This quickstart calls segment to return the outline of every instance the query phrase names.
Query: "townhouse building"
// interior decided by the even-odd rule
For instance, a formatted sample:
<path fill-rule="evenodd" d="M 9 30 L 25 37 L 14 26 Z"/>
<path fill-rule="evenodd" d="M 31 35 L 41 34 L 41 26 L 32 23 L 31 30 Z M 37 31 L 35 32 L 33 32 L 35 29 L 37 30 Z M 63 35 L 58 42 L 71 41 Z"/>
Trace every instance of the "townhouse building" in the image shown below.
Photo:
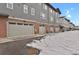
<path fill-rule="evenodd" d="M 60 24 L 61 30 L 59 31 L 67 31 L 74 30 L 75 26 L 72 22 L 69 22 L 71 21 L 63 16 L 61 17 L 60 18 Z"/>
<path fill-rule="evenodd" d="M 74 30 L 79 30 L 79 26 L 75 26 Z"/>
<path fill-rule="evenodd" d="M 70 26 L 70 30 L 75 30 L 75 26 L 71 21 L 69 25 Z"/>
<path fill-rule="evenodd" d="M 58 28 L 58 25 L 54 23 L 56 23 L 56 19 L 57 21 L 60 13 L 59 10 L 56 9 L 48 3 L 0 3 L 0 37 L 10 37 L 17 36 L 28 35 L 39 34 L 43 34 L 51 32 L 55 32 L 55 29 L 57 32 L 56 28 Z"/>
<path fill-rule="evenodd" d="M 61 12 L 58 7 L 57 9 L 52 6 L 51 4 L 47 3 L 0 3 L 0 37 L 9 37 L 20 36 L 27 35 L 40 34 L 44 34 L 52 32 L 57 32 L 66 31 L 72 29 L 76 28 L 74 27 L 76 26 L 72 23 L 66 18 L 62 16 L 61 18 L 60 16 Z"/>
<path fill-rule="evenodd" d="M 52 6 L 51 5 L 47 3 L 47 6 L 49 6 L 48 9 L 48 16 L 49 28 L 50 32 L 59 32 L 60 29 L 59 25 L 59 21 L 60 17 L 59 19 L 61 12 L 58 7 L 57 9 Z"/>
<path fill-rule="evenodd" d="M 54 26 L 55 24 L 54 28 L 55 26 L 55 32 L 59 32 L 60 30 L 60 18 L 61 10 L 60 12 L 59 8 L 57 8 L 55 14 L 55 21 L 53 22 L 55 22 Z"/>
<path fill-rule="evenodd" d="M 54 7 L 47 3 L 48 9 L 48 23 L 49 27 L 48 25 L 49 31 L 50 32 L 55 32 L 55 21 L 56 13 L 56 9 Z"/>
<path fill-rule="evenodd" d="M 69 30 L 69 19 L 68 21 L 65 17 L 61 16 L 63 17 L 60 17 L 60 18 L 61 23 L 60 21 L 61 31 L 65 31 Z"/>

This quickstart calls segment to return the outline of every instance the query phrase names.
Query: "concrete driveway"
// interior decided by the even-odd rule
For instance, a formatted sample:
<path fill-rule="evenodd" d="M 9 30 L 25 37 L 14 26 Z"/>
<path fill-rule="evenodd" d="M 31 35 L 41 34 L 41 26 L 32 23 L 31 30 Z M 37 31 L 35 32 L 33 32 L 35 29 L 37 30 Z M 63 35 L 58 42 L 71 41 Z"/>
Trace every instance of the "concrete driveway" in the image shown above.
<path fill-rule="evenodd" d="M 29 54 L 27 49 L 31 47 L 27 47 L 26 44 L 32 42 L 34 40 L 39 40 L 45 35 L 34 35 L 32 36 L 26 36 L 20 37 L 16 38 L 18 37 L 10 38 L 1 38 L 0 43 L 0 55 L 28 55 Z M 38 51 L 39 51 L 39 50 L 38 49 Z M 38 52 L 37 53 L 38 55 Z"/>

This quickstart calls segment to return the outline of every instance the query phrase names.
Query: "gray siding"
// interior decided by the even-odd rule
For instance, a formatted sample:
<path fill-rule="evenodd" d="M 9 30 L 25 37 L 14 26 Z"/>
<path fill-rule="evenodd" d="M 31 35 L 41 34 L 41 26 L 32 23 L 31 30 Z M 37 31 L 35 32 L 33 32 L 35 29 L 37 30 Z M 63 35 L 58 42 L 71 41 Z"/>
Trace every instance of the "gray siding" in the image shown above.
<path fill-rule="evenodd" d="M 8 14 L 9 16 L 13 16 L 14 17 L 26 19 L 39 21 L 43 23 L 48 23 L 48 19 L 47 14 L 48 14 L 48 10 L 46 10 L 43 8 L 43 4 L 39 5 L 38 3 L 14 3 L 13 5 L 13 9 L 9 9 L 7 8 L 7 4 L 5 3 L 0 3 L 0 13 L 4 14 Z M 23 10 L 23 6 L 24 4 L 28 5 L 28 10 L 29 8 L 28 14 L 25 14 Z M 45 13 L 47 18 L 45 19 L 40 18 L 40 12 L 41 12 Z M 35 8 L 35 15 L 31 15 L 31 7 L 34 8 Z"/>
<path fill-rule="evenodd" d="M 49 13 L 48 11 L 49 15 L 49 18 L 48 16 L 49 21 L 49 25 L 50 24 L 54 25 L 54 21 L 55 19 L 54 20 L 55 16 L 54 18 L 55 15 L 53 11 L 54 11 L 53 9 L 51 14 L 50 7 L 49 8 Z M 51 22 L 51 18 L 52 16 L 52 20 Z"/>

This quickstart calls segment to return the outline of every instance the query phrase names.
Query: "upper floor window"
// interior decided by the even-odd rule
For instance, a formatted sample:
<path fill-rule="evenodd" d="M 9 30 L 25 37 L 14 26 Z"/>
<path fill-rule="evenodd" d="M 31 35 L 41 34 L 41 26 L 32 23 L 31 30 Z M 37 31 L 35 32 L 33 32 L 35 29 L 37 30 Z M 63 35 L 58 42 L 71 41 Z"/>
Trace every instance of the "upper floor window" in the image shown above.
<path fill-rule="evenodd" d="M 45 5 L 45 10 L 47 10 L 47 5 Z"/>
<path fill-rule="evenodd" d="M 7 3 L 7 8 L 12 9 L 13 9 L 13 3 Z"/>
<path fill-rule="evenodd" d="M 45 13 L 41 13 L 41 17 L 42 19 L 46 19 L 46 17 Z"/>
<path fill-rule="evenodd" d="M 24 12 L 24 13 L 28 14 L 28 6 L 26 5 L 23 6 Z"/>
<path fill-rule="evenodd" d="M 47 9 L 47 5 L 45 4 L 43 4 L 43 7 L 46 11 Z"/>
<path fill-rule="evenodd" d="M 31 15 L 35 15 L 35 8 L 31 8 Z"/>
<path fill-rule="evenodd" d="M 51 8 L 49 8 L 49 11 L 52 13 L 53 12 Z"/>
<path fill-rule="evenodd" d="M 50 20 L 53 21 L 53 17 L 51 15 Z"/>
<path fill-rule="evenodd" d="M 57 11 L 56 13 L 56 17 L 59 18 Z"/>

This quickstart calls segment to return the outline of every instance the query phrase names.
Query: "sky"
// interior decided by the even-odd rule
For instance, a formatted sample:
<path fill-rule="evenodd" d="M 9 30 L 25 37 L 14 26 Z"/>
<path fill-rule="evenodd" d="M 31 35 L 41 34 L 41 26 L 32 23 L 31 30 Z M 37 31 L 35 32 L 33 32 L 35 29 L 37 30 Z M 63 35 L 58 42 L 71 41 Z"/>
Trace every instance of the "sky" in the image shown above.
<path fill-rule="evenodd" d="M 79 26 L 79 3 L 52 3 L 52 6 L 56 8 L 59 8 L 62 14 L 60 15 L 65 16 L 67 17 L 65 18 L 68 18 L 71 22 L 77 26 Z"/>

